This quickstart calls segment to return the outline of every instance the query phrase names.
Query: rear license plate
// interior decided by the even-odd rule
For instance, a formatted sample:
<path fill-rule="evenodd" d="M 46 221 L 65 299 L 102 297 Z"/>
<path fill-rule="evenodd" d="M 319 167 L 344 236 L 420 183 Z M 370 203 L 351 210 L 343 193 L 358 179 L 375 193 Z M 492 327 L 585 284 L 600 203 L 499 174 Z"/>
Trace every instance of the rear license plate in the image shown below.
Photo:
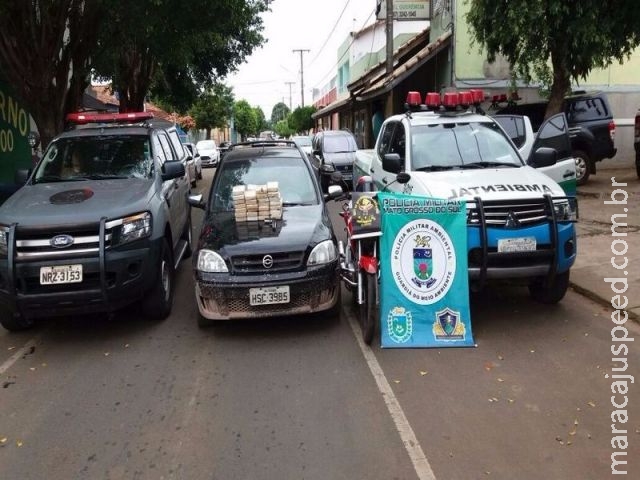
<path fill-rule="evenodd" d="M 251 306 L 273 304 L 290 303 L 289 286 L 278 286 L 276 287 L 267 287 L 251 288 L 249 289 L 250 301 Z"/>
<path fill-rule="evenodd" d="M 536 241 L 535 237 L 516 237 L 518 238 L 500 239 L 498 241 L 498 252 L 502 253 L 519 252 L 536 251 Z"/>
<path fill-rule="evenodd" d="M 45 285 L 57 284 L 76 283 L 82 282 L 83 271 L 81 264 L 76 264 L 74 265 L 66 265 L 42 267 L 40 269 L 40 284 Z"/>

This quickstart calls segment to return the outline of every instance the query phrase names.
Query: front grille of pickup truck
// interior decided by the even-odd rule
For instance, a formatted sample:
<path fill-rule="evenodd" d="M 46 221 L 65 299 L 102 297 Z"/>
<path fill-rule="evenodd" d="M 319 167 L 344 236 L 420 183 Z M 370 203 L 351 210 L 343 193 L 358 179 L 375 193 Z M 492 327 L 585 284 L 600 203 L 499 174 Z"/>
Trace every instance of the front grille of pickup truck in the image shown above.
<path fill-rule="evenodd" d="M 278 272 L 295 271 L 300 269 L 305 252 L 299 251 L 297 252 L 287 252 L 275 253 L 268 255 L 262 254 L 256 255 L 232 256 L 231 261 L 234 273 L 241 274 L 260 274 Z M 270 257 L 270 261 L 268 258 L 265 262 L 265 257 Z M 266 264 L 271 265 L 267 269 Z"/>
<path fill-rule="evenodd" d="M 32 260 L 64 258 L 77 256 L 94 257 L 99 256 L 100 236 L 100 224 L 91 224 L 76 226 L 63 226 L 52 228 L 31 228 L 19 226 L 16 230 L 16 240 L 15 244 L 17 261 L 28 261 Z M 110 230 L 105 230 L 105 247 L 109 247 L 112 235 Z M 66 240 L 67 246 L 54 246 L 56 238 Z"/>
<path fill-rule="evenodd" d="M 547 203 L 545 199 L 528 199 L 524 200 L 514 200 L 486 201 L 482 202 L 482 207 L 486 225 L 490 227 L 497 227 L 514 228 L 531 226 L 547 222 L 549 217 Z M 480 213 L 477 206 L 470 201 L 471 205 L 467 210 L 467 225 L 474 226 L 480 225 L 481 221 Z"/>

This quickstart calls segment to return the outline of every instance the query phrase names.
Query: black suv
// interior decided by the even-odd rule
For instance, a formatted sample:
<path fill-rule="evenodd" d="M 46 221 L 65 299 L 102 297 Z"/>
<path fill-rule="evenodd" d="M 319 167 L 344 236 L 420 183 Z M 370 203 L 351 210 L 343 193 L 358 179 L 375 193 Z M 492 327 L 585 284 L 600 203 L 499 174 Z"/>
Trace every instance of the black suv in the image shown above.
<path fill-rule="evenodd" d="M 8 331 L 29 328 L 37 317 L 113 311 L 140 300 L 145 314 L 158 320 L 167 317 L 172 307 L 174 270 L 181 259 L 191 254 L 191 224 L 188 200 L 189 184 L 184 165 L 184 150 L 171 139 L 172 131 L 152 125 L 149 113 L 131 114 L 71 114 L 68 119 L 77 126 L 53 139 L 33 172 L 21 171 L 17 176 L 25 184 L 0 207 L 0 322 Z"/>
<path fill-rule="evenodd" d="M 312 151 L 311 160 L 314 168 L 318 174 L 323 192 L 327 192 L 331 180 L 331 176 L 333 172 L 337 171 L 341 173 L 343 179 L 350 185 L 352 181 L 353 171 L 353 164 L 355 160 L 355 153 L 358 148 L 354 137 L 352 133 L 346 130 L 325 130 L 317 133 L 314 137 L 312 143 Z"/>
<path fill-rule="evenodd" d="M 563 103 L 563 110 L 567 118 L 572 148 L 572 154 L 576 161 L 576 179 L 578 185 L 585 185 L 590 175 L 596 173 L 596 163 L 604 159 L 614 157 L 617 150 L 614 146 L 615 126 L 612 112 L 605 94 L 601 92 L 592 92 L 588 93 L 580 93 L 566 97 Z M 525 115 L 529 117 L 534 131 L 543 123 L 548 102 L 536 102 L 536 103 L 513 105 L 499 109 L 495 114 L 512 114 Z"/>
<path fill-rule="evenodd" d="M 251 317 L 266 317 L 330 311 L 334 317 L 340 310 L 340 292 L 337 242 L 325 202 L 307 156 L 292 141 L 257 141 L 250 143 L 235 144 L 224 157 L 215 174 L 206 204 L 198 194 L 189 198 L 192 206 L 205 209 L 205 216 L 193 261 L 196 295 L 199 312 L 198 325 L 204 326 L 214 321 Z"/>

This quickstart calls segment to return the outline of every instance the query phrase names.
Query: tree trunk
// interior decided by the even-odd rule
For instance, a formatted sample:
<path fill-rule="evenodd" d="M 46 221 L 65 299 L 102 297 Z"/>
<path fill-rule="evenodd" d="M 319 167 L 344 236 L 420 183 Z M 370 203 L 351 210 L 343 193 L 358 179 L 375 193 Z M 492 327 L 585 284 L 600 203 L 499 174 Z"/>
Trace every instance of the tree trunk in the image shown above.
<path fill-rule="evenodd" d="M 551 55 L 553 70 L 553 82 L 551 86 L 551 90 L 548 104 L 545 115 L 545 119 L 546 119 L 553 115 L 561 112 L 564 98 L 570 91 L 570 75 L 565 63 L 565 59 L 563 55 L 552 50 L 552 55 Z"/>

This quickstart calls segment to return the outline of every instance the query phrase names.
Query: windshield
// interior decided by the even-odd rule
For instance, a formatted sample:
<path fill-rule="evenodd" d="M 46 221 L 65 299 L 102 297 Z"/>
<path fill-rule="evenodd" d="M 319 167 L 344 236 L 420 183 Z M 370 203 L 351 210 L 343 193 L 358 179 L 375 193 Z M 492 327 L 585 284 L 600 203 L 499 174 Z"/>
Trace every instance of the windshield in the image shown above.
<path fill-rule="evenodd" d="M 298 137 L 293 137 L 293 141 L 300 147 L 304 147 L 311 146 L 312 142 L 311 143 L 311 138 L 307 136 L 296 136 Z"/>
<path fill-rule="evenodd" d="M 154 164 L 152 159 L 149 140 L 147 136 L 124 135 L 120 136 L 111 135 L 109 136 L 90 136 L 59 139 L 51 144 L 38 165 L 34 178 L 35 183 L 41 183 L 90 179 L 131 178 L 151 178 Z"/>
<path fill-rule="evenodd" d="M 216 146 L 214 141 L 208 140 L 204 140 L 206 141 L 201 141 L 197 142 L 196 147 L 197 149 L 202 150 L 202 149 L 206 150 L 210 150 L 215 148 Z"/>
<path fill-rule="evenodd" d="M 269 182 L 278 182 L 279 189 L 282 200 L 284 206 L 299 205 L 314 205 L 319 203 L 311 174 L 301 158 L 256 158 L 223 163 L 216 182 L 212 196 L 212 210 L 219 211 L 233 211 L 232 188 L 237 185 L 263 185 Z"/>
<path fill-rule="evenodd" d="M 332 153 L 353 152 L 357 150 L 357 146 L 354 139 L 351 135 L 325 135 L 323 142 L 323 149 L 325 153 Z"/>
<path fill-rule="evenodd" d="M 523 165 L 517 152 L 497 124 L 489 123 L 468 122 L 464 123 L 429 125 L 417 126 L 412 129 L 411 138 L 412 170 L 419 170 L 425 168 L 462 168 L 466 165 L 486 163 L 487 166 L 496 165 L 501 165 L 518 167 Z"/>

